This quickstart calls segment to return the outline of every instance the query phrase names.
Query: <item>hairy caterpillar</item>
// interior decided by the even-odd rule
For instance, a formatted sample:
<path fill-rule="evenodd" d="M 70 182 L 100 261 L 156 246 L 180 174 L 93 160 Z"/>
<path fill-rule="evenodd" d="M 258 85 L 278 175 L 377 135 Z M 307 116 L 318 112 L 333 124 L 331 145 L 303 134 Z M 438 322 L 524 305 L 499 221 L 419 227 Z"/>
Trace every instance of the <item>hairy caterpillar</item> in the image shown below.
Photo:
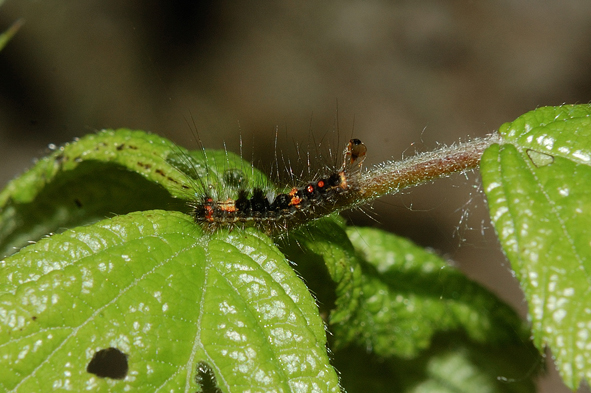
<path fill-rule="evenodd" d="M 361 190 L 358 180 L 367 149 L 365 145 L 358 139 L 351 139 L 345 148 L 343 154 L 343 161 L 341 169 L 299 187 L 294 187 L 287 192 L 275 195 L 260 188 L 246 189 L 240 189 L 236 199 L 229 198 L 224 200 L 218 200 L 207 194 L 192 204 L 192 213 L 195 221 L 211 231 L 222 228 L 253 226 L 268 234 L 272 234 L 281 230 L 286 230 L 303 224 L 314 219 L 327 215 L 339 209 L 343 201 L 358 198 Z"/>

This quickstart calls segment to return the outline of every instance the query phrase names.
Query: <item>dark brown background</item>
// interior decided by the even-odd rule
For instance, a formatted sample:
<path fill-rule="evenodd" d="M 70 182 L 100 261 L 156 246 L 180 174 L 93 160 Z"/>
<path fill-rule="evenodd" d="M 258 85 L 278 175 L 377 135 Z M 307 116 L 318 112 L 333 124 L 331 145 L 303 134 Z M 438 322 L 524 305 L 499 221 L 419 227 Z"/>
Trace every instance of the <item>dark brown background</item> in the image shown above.
<path fill-rule="evenodd" d="M 188 147 L 197 148 L 192 131 L 195 125 L 206 147 L 221 148 L 224 140 L 230 150 L 238 151 L 239 135 L 244 139 L 247 158 L 253 153 L 261 169 L 270 168 L 277 125 L 281 150 L 288 151 L 297 143 L 306 146 L 329 135 L 323 145 L 341 149 L 334 136 L 338 133 L 341 143 L 353 135 L 363 140 L 369 148 L 369 164 L 426 150 L 470 136 L 482 136 L 525 112 L 540 106 L 589 102 L 591 95 L 591 2 L 571 0 L 553 1 L 375 1 L 371 0 L 243 2 L 203 1 L 62 0 L 58 1 L 8 0 L 0 9 L 0 29 L 5 30 L 15 19 L 25 18 L 26 24 L 0 56 L 0 180 L 2 184 L 32 164 L 32 158 L 42 156 L 48 143 L 60 144 L 100 128 L 121 127 L 139 128 L 162 134 Z M 527 307 L 500 251 L 489 223 L 477 173 L 467 177 L 460 176 L 377 201 L 368 209 L 372 218 L 360 212 L 347 214 L 355 224 L 384 227 L 454 259 L 466 272 L 511 302 L 524 314 Z M 540 385 L 540 392 L 567 392 L 554 374 Z M 334 133 L 337 103 L 339 132 Z"/>

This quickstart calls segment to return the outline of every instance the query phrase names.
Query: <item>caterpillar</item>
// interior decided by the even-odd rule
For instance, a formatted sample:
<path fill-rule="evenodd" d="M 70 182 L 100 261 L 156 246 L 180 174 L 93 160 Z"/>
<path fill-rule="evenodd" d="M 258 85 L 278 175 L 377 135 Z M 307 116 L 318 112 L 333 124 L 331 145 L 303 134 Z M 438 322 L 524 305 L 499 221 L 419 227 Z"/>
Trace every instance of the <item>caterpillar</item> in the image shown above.
<path fill-rule="evenodd" d="M 220 228 L 246 227 L 253 226 L 270 235 L 293 228 L 336 211 L 348 201 L 358 198 L 361 190 L 359 179 L 363 162 L 366 156 L 367 148 L 359 139 L 351 139 L 347 144 L 343 152 L 343 162 L 340 169 L 300 187 L 294 187 L 287 192 L 275 195 L 260 188 L 255 188 L 251 190 L 239 189 L 237 199 L 230 198 L 223 200 L 218 200 L 207 194 L 192 203 L 192 214 L 194 220 L 209 231 L 214 231 Z"/>

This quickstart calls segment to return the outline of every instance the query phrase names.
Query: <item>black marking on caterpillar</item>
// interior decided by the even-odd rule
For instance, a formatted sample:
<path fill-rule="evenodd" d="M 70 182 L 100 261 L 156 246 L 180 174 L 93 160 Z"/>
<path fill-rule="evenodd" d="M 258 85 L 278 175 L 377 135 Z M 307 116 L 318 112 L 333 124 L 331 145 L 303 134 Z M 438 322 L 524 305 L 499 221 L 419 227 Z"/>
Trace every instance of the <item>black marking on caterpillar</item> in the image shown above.
<path fill-rule="evenodd" d="M 270 235 L 296 227 L 315 219 L 337 211 L 340 207 L 348 205 L 351 200 L 359 199 L 360 189 L 358 182 L 358 176 L 367 151 L 366 146 L 358 139 L 351 139 L 343 152 L 344 158 L 340 170 L 336 171 L 300 187 L 295 187 L 287 192 L 276 195 L 266 193 L 260 188 L 255 188 L 249 191 L 244 188 L 239 189 L 237 199 L 216 200 L 213 196 L 207 194 L 192 204 L 192 214 L 196 222 L 211 232 L 221 228 L 228 228 L 253 226 Z M 243 179 L 240 171 L 226 172 L 223 179 L 230 184 L 239 186 Z"/>

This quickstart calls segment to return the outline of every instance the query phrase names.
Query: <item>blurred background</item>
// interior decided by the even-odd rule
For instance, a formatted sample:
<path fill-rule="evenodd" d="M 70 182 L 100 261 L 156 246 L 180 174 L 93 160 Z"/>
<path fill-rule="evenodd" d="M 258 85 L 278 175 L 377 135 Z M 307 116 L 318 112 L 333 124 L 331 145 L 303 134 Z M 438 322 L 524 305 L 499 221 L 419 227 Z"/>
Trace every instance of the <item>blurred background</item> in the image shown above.
<path fill-rule="evenodd" d="M 295 158 L 294 146 L 314 157 L 319 142 L 339 152 L 352 135 L 367 143 L 369 165 L 493 132 L 503 123 L 539 106 L 590 102 L 591 93 L 591 2 L 575 0 L 549 1 L 502 0 L 476 1 L 431 0 L 395 1 L 368 0 L 243 2 L 171 0 L 57 0 L 53 1 L 7 0 L 0 9 L 0 31 L 6 30 L 16 19 L 25 19 L 25 24 L 0 55 L 0 183 L 4 184 L 46 153 L 48 143 L 61 144 L 98 129 L 125 127 L 142 129 L 161 134 L 188 148 L 197 148 L 195 129 L 206 147 L 239 151 L 240 136 L 244 141 L 245 157 L 254 156 L 257 167 L 267 171 L 273 163 L 276 134 L 280 151 Z M 455 261 L 460 268 L 516 307 L 523 316 L 527 307 L 499 247 L 489 221 L 477 173 L 444 180 L 374 202 L 363 210 L 345 214 L 354 224 L 380 227 L 407 237 Z M 540 383 L 540 392 L 568 392 L 552 370 Z"/>

